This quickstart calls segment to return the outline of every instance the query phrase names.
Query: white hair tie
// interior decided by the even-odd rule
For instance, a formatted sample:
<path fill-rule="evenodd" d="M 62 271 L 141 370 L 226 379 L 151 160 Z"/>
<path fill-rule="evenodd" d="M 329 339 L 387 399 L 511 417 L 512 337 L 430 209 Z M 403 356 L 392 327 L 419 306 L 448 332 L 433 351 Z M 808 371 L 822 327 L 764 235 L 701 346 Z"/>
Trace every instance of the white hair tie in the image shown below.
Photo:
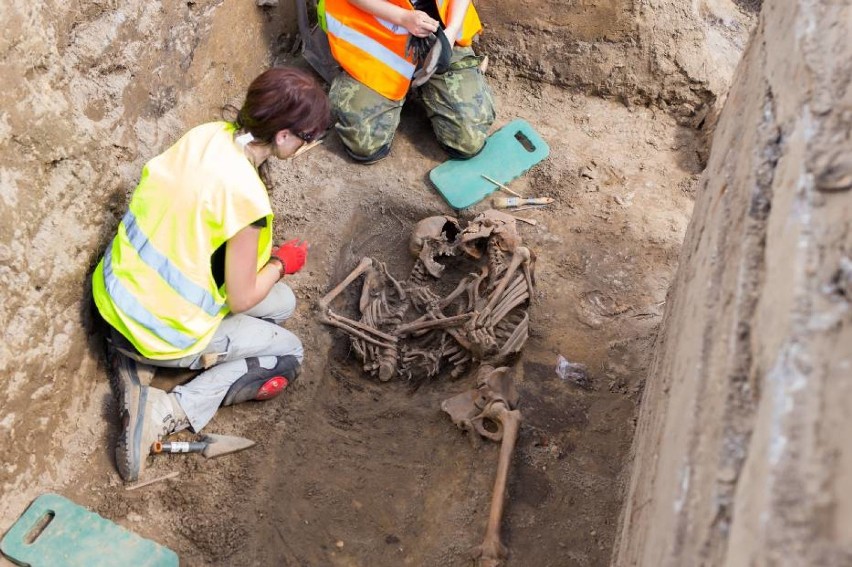
<path fill-rule="evenodd" d="M 236 137 L 234 141 L 243 148 L 255 139 L 251 133 L 247 132 Z"/>

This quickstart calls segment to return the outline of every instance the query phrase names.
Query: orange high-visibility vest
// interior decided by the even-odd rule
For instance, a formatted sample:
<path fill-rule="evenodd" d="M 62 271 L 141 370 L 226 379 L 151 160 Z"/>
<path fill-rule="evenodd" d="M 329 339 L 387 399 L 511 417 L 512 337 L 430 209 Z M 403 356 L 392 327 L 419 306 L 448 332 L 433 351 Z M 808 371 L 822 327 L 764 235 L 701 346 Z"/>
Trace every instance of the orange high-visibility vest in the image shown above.
<path fill-rule="evenodd" d="M 343 69 L 360 82 L 392 100 L 400 100 L 406 96 L 416 66 L 405 53 L 406 44 L 410 34 L 406 29 L 379 18 L 354 6 L 349 0 L 323 0 L 324 24 L 332 54 Z M 482 28 L 477 12 L 471 2 L 464 19 L 462 29 L 455 43 L 467 47 Z M 449 18 L 452 0 L 435 0 L 442 19 L 446 24 Z M 414 10 L 410 0 L 386 0 L 393 4 L 409 10 Z"/>

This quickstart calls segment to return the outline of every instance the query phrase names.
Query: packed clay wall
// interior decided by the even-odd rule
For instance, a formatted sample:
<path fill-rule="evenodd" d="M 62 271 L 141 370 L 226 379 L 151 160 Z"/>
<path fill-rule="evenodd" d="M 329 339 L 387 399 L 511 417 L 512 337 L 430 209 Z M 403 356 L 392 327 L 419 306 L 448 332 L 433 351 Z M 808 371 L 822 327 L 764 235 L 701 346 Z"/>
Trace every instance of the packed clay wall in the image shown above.
<path fill-rule="evenodd" d="M 34 483 L 67 476 L 69 467 L 82 470 L 97 432 L 75 430 L 76 414 L 103 412 L 104 400 L 94 395 L 94 385 L 106 381 L 97 359 L 101 347 L 91 340 L 88 277 L 114 230 L 144 162 L 177 138 L 186 124 L 217 118 L 222 103 L 240 96 L 249 80 L 269 64 L 270 40 L 280 34 L 279 12 L 260 9 L 252 2 L 193 1 L 189 2 L 30 2 L 14 0 L 0 7 L 4 23 L 0 44 L 0 90 L 3 103 L 0 119 L 0 280 L 3 289 L 0 310 L 0 443 L 4 450 L 0 475 L 0 524 L 9 526 L 8 514 L 33 497 L 29 490 Z"/>
<path fill-rule="evenodd" d="M 738 70 L 718 126 L 687 235 L 655 359 L 647 383 L 635 440 L 633 475 L 614 565 L 847 565 L 852 563 L 852 386 L 849 381 L 852 350 L 852 229 L 852 43 L 852 7 L 847 3 L 773 0 L 764 4 L 755 34 Z"/>

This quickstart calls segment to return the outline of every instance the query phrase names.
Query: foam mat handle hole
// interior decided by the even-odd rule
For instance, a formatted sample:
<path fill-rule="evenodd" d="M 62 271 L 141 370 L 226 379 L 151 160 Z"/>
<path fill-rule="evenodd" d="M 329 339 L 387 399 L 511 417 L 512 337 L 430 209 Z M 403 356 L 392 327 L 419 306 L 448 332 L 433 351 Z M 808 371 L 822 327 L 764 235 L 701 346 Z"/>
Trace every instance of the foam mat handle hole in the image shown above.
<path fill-rule="evenodd" d="M 32 528 L 27 534 L 25 538 L 25 542 L 28 546 L 32 544 L 38 539 L 55 517 L 55 511 L 49 510 L 39 518 Z"/>
<path fill-rule="evenodd" d="M 513 135 L 523 147 L 530 153 L 535 152 L 536 148 L 532 142 L 523 132 L 519 130 Z"/>

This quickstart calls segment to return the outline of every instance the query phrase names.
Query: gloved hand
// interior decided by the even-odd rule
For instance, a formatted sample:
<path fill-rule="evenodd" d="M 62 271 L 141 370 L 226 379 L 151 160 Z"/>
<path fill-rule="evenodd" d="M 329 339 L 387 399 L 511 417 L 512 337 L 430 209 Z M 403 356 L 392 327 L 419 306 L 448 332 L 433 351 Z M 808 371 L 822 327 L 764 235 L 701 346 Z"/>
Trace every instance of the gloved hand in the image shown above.
<path fill-rule="evenodd" d="M 283 265 L 283 273 L 289 275 L 297 272 L 302 269 L 306 261 L 309 245 L 307 241 L 300 241 L 297 239 L 292 239 L 273 249 L 272 256 L 281 261 Z"/>
<path fill-rule="evenodd" d="M 442 29 L 440 27 L 436 32 L 424 41 L 430 42 L 426 45 L 431 45 L 425 55 L 422 54 L 422 47 L 418 49 L 416 44 L 410 44 L 411 53 L 418 59 L 418 67 L 412 78 L 412 87 L 418 87 L 424 84 L 435 74 L 442 74 L 449 70 L 452 53 L 452 45 Z M 411 42 L 414 39 L 419 40 L 422 38 L 410 38 Z"/>

